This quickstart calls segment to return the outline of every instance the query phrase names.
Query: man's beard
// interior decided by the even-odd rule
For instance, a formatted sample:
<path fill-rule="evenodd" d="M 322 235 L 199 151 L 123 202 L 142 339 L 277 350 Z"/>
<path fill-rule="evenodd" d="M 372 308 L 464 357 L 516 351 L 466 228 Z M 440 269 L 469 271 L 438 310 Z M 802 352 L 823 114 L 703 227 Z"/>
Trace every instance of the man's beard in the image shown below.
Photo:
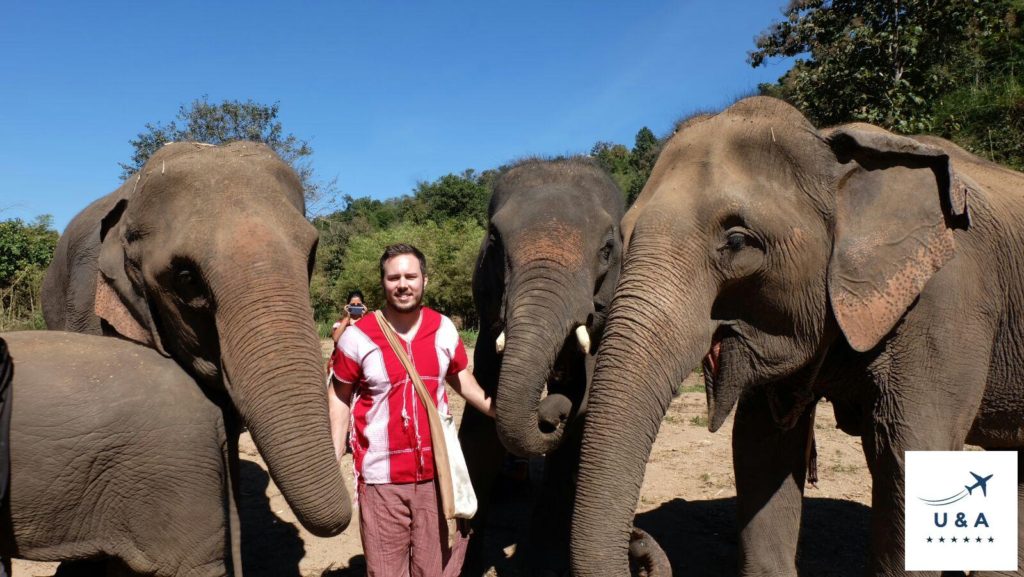
<path fill-rule="evenodd" d="M 420 297 L 408 302 L 404 304 L 400 303 L 395 300 L 390 301 L 389 303 L 394 310 L 401 313 L 411 312 L 416 310 L 422 305 L 422 294 Z"/>

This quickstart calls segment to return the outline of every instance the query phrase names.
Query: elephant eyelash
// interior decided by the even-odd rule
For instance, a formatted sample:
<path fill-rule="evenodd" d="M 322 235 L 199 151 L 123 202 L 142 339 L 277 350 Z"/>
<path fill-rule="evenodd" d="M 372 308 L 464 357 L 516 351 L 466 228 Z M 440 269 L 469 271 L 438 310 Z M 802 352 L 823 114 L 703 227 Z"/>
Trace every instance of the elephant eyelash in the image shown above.
<path fill-rule="evenodd" d="M 718 249 L 721 251 L 729 251 L 736 252 L 746 247 L 757 248 L 755 249 L 764 250 L 764 244 L 759 237 L 747 229 L 739 227 L 733 227 L 725 232 L 726 237 L 724 244 Z"/>

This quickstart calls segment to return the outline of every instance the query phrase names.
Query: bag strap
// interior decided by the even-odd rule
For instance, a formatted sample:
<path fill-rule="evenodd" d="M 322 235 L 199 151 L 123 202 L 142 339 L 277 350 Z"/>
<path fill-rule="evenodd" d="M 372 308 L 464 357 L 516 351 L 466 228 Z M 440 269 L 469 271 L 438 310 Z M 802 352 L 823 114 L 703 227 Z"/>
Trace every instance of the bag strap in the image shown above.
<path fill-rule="evenodd" d="M 399 342 L 399 337 L 381 311 L 377 310 L 374 314 L 381 329 L 395 353 L 403 365 L 414 385 L 422 404 L 425 406 L 428 417 L 435 468 L 435 474 L 441 494 L 442 510 L 449 525 L 449 542 L 454 539 L 454 522 L 455 518 L 454 493 L 447 450 L 443 428 L 434 402 L 411 361 L 407 355 L 404 348 Z"/>

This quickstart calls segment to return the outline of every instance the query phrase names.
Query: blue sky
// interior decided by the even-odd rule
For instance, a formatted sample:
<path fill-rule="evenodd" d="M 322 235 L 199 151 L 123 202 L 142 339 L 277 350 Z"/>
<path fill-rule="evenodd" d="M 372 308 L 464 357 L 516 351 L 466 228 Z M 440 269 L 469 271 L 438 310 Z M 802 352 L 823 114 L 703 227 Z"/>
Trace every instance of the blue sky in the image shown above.
<path fill-rule="evenodd" d="M 488 169 L 522 156 L 587 152 L 597 140 L 629 144 L 643 125 L 663 135 L 677 118 L 692 111 L 720 107 L 785 73 L 788 62 L 751 70 L 745 59 L 755 36 L 779 18 L 786 0 L 586 2 L 486 1 L 355 2 L 348 0 L 285 3 L 253 0 L 246 2 L 7 2 L 0 25 L 0 219 L 52 214 L 58 230 L 90 202 L 119 186 L 120 163 L 131 158 L 130 141 L 149 123 L 170 122 L 181 105 L 207 94 L 211 102 L 232 99 L 279 102 L 284 130 L 312 143 L 314 166 L 321 180 L 336 177 L 341 193 L 382 199 L 410 193 L 416 183 L 468 168 Z"/>

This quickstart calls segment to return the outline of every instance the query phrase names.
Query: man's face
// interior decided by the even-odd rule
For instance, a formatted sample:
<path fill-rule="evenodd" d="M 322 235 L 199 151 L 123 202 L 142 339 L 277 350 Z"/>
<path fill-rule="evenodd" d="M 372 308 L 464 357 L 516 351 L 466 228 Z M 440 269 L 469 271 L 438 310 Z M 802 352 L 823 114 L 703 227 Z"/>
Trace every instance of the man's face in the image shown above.
<path fill-rule="evenodd" d="M 397 312 L 410 312 L 416 310 L 421 304 L 427 280 L 422 274 L 419 260 L 413 254 L 402 254 L 384 262 L 384 277 L 382 281 L 382 286 L 388 305 Z"/>

